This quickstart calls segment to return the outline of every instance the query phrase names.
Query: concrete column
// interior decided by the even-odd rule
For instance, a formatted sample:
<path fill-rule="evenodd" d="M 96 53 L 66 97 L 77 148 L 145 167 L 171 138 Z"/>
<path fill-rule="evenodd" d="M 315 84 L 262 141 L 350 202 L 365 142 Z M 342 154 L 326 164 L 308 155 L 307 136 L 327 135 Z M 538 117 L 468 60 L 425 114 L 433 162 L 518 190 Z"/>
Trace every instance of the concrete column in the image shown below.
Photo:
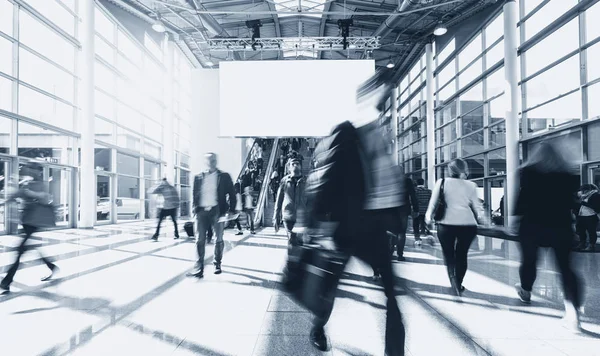
<path fill-rule="evenodd" d="M 519 157 L 519 120 L 518 116 L 519 106 L 518 67 L 519 63 L 517 54 L 518 40 L 517 24 L 518 20 L 518 6 L 515 0 L 506 0 L 504 7 L 504 34 L 505 94 L 506 110 L 505 108 L 506 136 L 507 195 L 508 221 L 508 226 L 511 230 L 514 226 L 514 218 L 511 214 L 515 205 L 519 184 L 518 179 Z"/>
<path fill-rule="evenodd" d="M 79 75 L 81 79 L 79 90 L 80 98 L 81 117 L 79 119 L 81 130 L 81 139 L 80 190 L 80 215 L 79 228 L 93 228 L 96 212 L 96 186 L 94 170 L 95 111 L 94 94 L 94 74 L 95 56 L 94 43 L 95 39 L 94 35 L 95 23 L 94 25 L 95 1 L 83 1 L 79 3 L 81 22 L 80 27 L 81 53 L 79 66 L 80 70 Z"/>
<path fill-rule="evenodd" d="M 399 123 L 398 106 L 398 101 L 399 91 L 397 86 L 394 86 L 392 90 L 391 112 L 392 123 L 393 143 L 393 159 L 396 164 L 400 164 L 399 159 L 399 152 L 398 154 L 399 146 L 399 132 L 398 127 Z"/>
<path fill-rule="evenodd" d="M 174 128 L 177 123 L 174 113 L 173 106 L 173 101 L 174 61 L 174 52 L 175 50 L 173 42 L 169 41 L 169 35 L 166 33 L 163 42 L 163 47 L 164 63 L 166 68 L 166 72 L 164 78 L 164 100 L 165 108 L 163 111 L 163 159 L 166 163 L 164 176 L 171 184 L 175 184 L 174 179 L 174 155 L 175 150 L 174 145 Z"/>
<path fill-rule="evenodd" d="M 427 175 L 428 177 L 427 182 L 429 189 L 433 189 L 436 181 L 435 172 L 435 118 L 434 109 L 435 99 L 434 95 L 435 87 L 434 74 L 433 76 L 434 67 L 432 43 L 428 43 L 426 46 L 426 121 L 427 131 L 426 133 L 427 137 L 426 141 L 427 145 Z"/>

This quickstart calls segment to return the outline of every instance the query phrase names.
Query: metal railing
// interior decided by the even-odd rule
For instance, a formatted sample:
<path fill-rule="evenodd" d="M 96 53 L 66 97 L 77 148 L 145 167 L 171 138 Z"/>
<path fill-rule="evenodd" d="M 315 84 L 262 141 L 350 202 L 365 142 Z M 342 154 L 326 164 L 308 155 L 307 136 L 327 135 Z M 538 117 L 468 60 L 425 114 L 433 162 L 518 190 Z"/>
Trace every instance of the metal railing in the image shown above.
<path fill-rule="evenodd" d="M 279 140 L 278 138 L 273 141 L 273 146 L 272 146 L 268 164 L 265 170 L 264 177 L 260 193 L 258 199 L 254 221 L 255 226 L 258 224 L 263 222 L 264 212 L 265 211 L 268 194 L 269 183 L 268 181 L 272 172 L 276 156 L 277 151 L 279 144 Z"/>

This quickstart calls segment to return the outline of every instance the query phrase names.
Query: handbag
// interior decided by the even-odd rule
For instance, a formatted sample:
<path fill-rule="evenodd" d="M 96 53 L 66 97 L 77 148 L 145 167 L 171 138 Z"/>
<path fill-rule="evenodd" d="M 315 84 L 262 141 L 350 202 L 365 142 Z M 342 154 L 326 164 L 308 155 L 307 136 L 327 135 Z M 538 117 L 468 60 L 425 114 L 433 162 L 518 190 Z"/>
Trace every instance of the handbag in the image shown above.
<path fill-rule="evenodd" d="M 442 220 L 444 218 L 446 211 L 447 207 L 445 199 L 444 192 L 445 179 L 442 179 L 440 190 L 437 203 L 436 206 L 433 216 L 434 221 L 438 222 Z"/>
<path fill-rule="evenodd" d="M 32 202 L 27 205 L 22 214 L 22 225 L 30 225 L 39 228 L 56 227 L 56 212 L 55 207 L 52 203 L 45 204 L 37 202 Z"/>

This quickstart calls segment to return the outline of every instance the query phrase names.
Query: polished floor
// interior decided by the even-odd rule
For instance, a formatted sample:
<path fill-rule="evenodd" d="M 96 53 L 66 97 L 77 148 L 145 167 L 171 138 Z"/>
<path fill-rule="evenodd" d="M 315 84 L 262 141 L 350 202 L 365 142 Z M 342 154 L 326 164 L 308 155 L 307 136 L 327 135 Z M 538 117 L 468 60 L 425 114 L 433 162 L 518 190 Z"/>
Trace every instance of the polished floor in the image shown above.
<path fill-rule="evenodd" d="M 9 295 L 0 296 L 0 345 L 3 355 L 246 355 L 321 355 L 308 344 L 311 317 L 277 288 L 287 251 L 284 233 L 265 230 L 255 235 L 234 236 L 231 230 L 226 231 L 226 250 L 223 261 L 223 274 L 215 276 L 209 264 L 203 280 L 184 277 L 196 258 L 193 240 L 173 240 L 170 222 L 165 224 L 158 242 L 149 242 L 154 222 L 100 226 L 92 230 L 63 230 L 39 233 L 30 243 L 57 260 L 62 272 L 55 281 L 39 282 L 46 272 L 36 252 L 27 252 Z M 553 269 L 552 256 L 542 250 L 533 304 L 523 306 L 517 299 L 512 285 L 518 281 L 518 250 L 514 244 L 482 237 L 473 245 L 468 272 L 464 284 L 467 290 L 461 299 L 449 295 L 449 286 L 438 245 L 415 247 L 409 237 L 405 262 L 396 263 L 398 299 L 407 327 L 406 355 L 600 355 L 600 254 L 574 254 L 574 263 L 586 285 L 587 297 L 583 319 L 584 332 L 575 334 L 563 327 L 561 320 L 563 310 L 559 277 Z M 333 347 L 326 355 L 384 355 L 383 339 L 385 314 L 382 287 L 371 279 L 371 269 L 352 259 L 342 281 L 331 320 L 327 327 Z M 0 236 L 0 271 L 3 275 L 12 261 L 19 236 Z M 207 250 L 207 260 L 213 257 L 211 245 Z"/>

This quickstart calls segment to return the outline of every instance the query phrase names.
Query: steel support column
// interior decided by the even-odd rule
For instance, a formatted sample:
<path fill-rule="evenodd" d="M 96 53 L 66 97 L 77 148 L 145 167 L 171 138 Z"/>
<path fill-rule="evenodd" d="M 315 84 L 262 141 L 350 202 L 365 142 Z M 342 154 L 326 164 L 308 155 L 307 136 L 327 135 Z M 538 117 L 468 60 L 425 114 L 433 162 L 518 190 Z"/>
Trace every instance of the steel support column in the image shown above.
<path fill-rule="evenodd" d="M 434 110 L 435 98 L 434 93 L 435 89 L 434 72 L 434 67 L 432 43 L 431 42 L 426 45 L 426 131 L 427 139 L 426 137 L 427 151 L 427 182 L 429 189 L 433 189 L 436 180 L 435 171 L 435 115 Z"/>
<path fill-rule="evenodd" d="M 174 178 L 174 156 L 175 152 L 174 143 L 174 127 L 177 123 L 175 117 L 173 107 L 173 101 L 174 59 L 174 44 L 169 41 L 168 34 L 165 34 L 163 42 L 164 63 L 166 68 L 166 74 L 164 77 L 164 98 L 165 108 L 163 111 L 163 159 L 165 163 L 165 171 L 163 175 L 171 184 L 175 185 Z"/>
<path fill-rule="evenodd" d="M 506 104 L 505 113 L 506 137 L 507 196 L 508 214 L 504 215 L 508 217 L 508 227 L 513 229 L 515 220 L 513 213 L 519 186 L 518 178 L 519 158 L 519 120 L 518 115 L 519 109 L 518 105 L 519 101 L 518 70 L 519 63 L 517 54 L 518 40 L 517 24 L 518 20 L 518 6 L 515 0 L 506 0 L 504 7 L 504 44 L 505 84 L 506 86 L 504 95 Z"/>
<path fill-rule="evenodd" d="M 392 90 L 391 101 L 391 107 L 392 129 L 394 143 L 393 146 L 393 159 L 396 164 L 400 164 L 398 149 L 399 151 L 399 132 L 398 128 L 399 122 L 398 107 L 398 103 L 399 91 L 397 86 L 394 86 Z"/>
<path fill-rule="evenodd" d="M 79 89 L 80 98 L 81 116 L 79 120 L 81 129 L 81 138 L 80 142 L 81 148 L 80 177 L 80 213 L 79 228 L 93 228 L 96 214 L 96 182 L 94 168 L 95 118 L 94 94 L 95 34 L 95 1 L 83 1 L 79 3 L 81 23 L 80 28 L 81 39 L 80 72 L 79 74 L 81 79 Z"/>

